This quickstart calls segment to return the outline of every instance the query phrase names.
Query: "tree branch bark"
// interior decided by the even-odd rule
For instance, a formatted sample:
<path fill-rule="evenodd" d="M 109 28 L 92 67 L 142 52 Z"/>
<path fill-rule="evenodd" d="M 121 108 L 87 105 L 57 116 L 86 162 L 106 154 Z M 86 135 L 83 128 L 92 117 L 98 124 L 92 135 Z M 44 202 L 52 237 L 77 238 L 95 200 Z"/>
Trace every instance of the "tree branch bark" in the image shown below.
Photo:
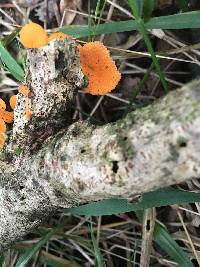
<path fill-rule="evenodd" d="M 113 197 L 128 198 L 162 187 L 182 182 L 188 179 L 200 177 L 200 144 L 199 140 L 200 134 L 200 81 L 196 81 L 182 88 L 170 93 L 150 106 L 131 112 L 122 120 L 99 127 L 80 121 L 64 127 L 66 112 L 65 104 L 71 104 L 75 90 L 83 83 L 83 76 L 80 70 L 78 53 L 76 49 L 76 45 L 72 42 L 65 44 L 59 41 L 37 51 L 35 50 L 29 51 L 29 57 L 35 57 L 34 53 L 51 53 L 55 56 L 50 63 L 52 74 L 47 80 L 51 82 L 44 82 L 44 75 L 39 82 L 42 86 L 39 91 L 35 74 L 35 70 L 31 71 L 32 63 L 30 63 L 26 80 L 31 90 L 30 98 L 32 115 L 30 122 L 24 119 L 25 106 L 21 103 L 23 96 L 18 96 L 18 107 L 15 112 L 15 120 L 12 137 L 10 142 L 1 154 L 0 167 L 0 251 L 2 251 L 21 238 L 32 229 L 36 227 L 46 218 L 61 207 L 67 208 L 76 206 L 82 203 Z M 62 67 L 57 67 L 55 63 L 58 58 L 58 46 L 62 51 L 74 46 L 74 52 L 67 56 L 73 59 L 70 64 L 67 60 Z M 45 130 L 51 128 L 50 134 L 45 135 Z M 66 93 L 60 94 L 58 88 L 62 88 Z M 58 113 L 60 124 L 55 121 Z M 67 71 L 63 72 L 67 63 L 69 67 Z M 66 97 L 67 92 L 70 92 L 71 97 Z M 60 87 L 60 78 L 64 79 Z M 37 132 L 37 139 L 33 134 Z M 41 64 L 44 70 L 45 64 Z M 40 145 L 34 146 L 35 142 Z M 63 86 L 66 80 L 67 85 Z M 51 106 L 47 101 L 51 101 Z M 57 97 L 59 93 L 59 102 Z"/>

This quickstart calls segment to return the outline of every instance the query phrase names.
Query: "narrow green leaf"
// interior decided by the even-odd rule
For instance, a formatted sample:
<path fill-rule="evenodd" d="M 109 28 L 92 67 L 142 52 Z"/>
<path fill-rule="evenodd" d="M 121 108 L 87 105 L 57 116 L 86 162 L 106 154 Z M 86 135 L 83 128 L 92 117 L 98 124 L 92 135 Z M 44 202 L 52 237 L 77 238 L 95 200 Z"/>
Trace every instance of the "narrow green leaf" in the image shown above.
<path fill-rule="evenodd" d="M 193 263 L 191 261 L 187 255 L 183 250 L 176 242 L 171 236 L 167 230 L 167 229 L 157 222 L 155 227 L 154 234 L 154 239 L 159 246 L 169 255 L 171 259 L 175 260 L 178 264 L 179 266 L 184 267 L 194 267 Z"/>
<path fill-rule="evenodd" d="M 49 265 L 47 266 L 56 267 L 81 267 L 78 263 L 72 260 L 62 259 L 64 258 L 59 257 L 45 251 L 44 251 L 39 255 L 38 260 L 41 263 Z M 17 244 L 14 247 L 15 250 L 21 253 L 23 253 L 27 252 L 31 250 L 32 249 L 26 246 Z M 28 266 L 30 265 L 25 265 Z"/>
<path fill-rule="evenodd" d="M 0 59 L 2 62 L 7 68 L 14 77 L 19 81 L 23 81 L 24 77 L 24 72 L 23 70 L 16 61 L 10 54 L 7 50 L 3 45 L 1 41 L 0 42 Z"/>
<path fill-rule="evenodd" d="M 18 260 L 15 266 L 16 267 L 25 267 L 26 265 L 30 260 L 41 248 L 56 232 L 58 229 L 56 228 L 54 229 L 53 229 L 44 236 L 43 237 L 43 238 L 32 247 L 31 250 L 29 250 L 22 255 Z"/>
<path fill-rule="evenodd" d="M 145 22 L 147 22 L 151 17 L 152 13 L 154 9 L 155 4 L 155 0 L 142 0 L 144 1 L 143 12 L 143 17 Z"/>
<path fill-rule="evenodd" d="M 194 267 L 193 263 L 192 263 L 187 255 L 182 248 L 178 244 L 171 236 L 165 226 L 162 224 L 157 220 L 156 219 L 153 237 L 154 241 L 168 254 L 170 258 L 179 264 L 179 266 L 184 267 Z M 135 212 L 140 222 L 142 222 L 143 215 L 143 211 L 141 210 L 142 211 L 137 211 Z"/>
<path fill-rule="evenodd" d="M 97 2 L 95 12 L 95 16 L 96 18 L 100 15 L 101 11 L 101 0 L 97 0 Z"/>
<path fill-rule="evenodd" d="M 137 8 L 137 12 L 138 12 L 141 17 L 143 13 L 144 4 L 144 0 L 135 0 L 135 1 Z"/>
<path fill-rule="evenodd" d="M 125 21 L 104 23 L 97 26 L 90 27 L 87 25 L 81 25 L 65 26 L 59 29 L 59 30 L 76 38 L 84 37 L 85 36 L 89 36 L 91 32 L 95 32 L 96 35 L 113 33 L 116 32 L 120 32 L 138 30 L 138 23 L 134 20 L 127 20 Z M 191 11 L 193 12 L 182 13 L 173 15 L 157 17 L 151 18 L 145 25 L 145 29 L 179 29 L 196 28 L 200 28 L 200 11 Z"/>
<path fill-rule="evenodd" d="M 5 46 L 3 47 L 7 47 L 15 38 L 19 32 L 20 30 L 20 28 L 14 31 L 10 34 L 6 36 L 1 40 L 3 45 Z"/>
<path fill-rule="evenodd" d="M 162 70 L 153 48 L 146 29 L 144 22 L 140 16 L 138 12 L 137 7 L 135 0 L 128 0 L 129 5 L 136 20 L 138 24 L 138 29 L 142 35 L 147 48 L 150 54 L 157 72 L 158 73 L 163 87 L 166 93 L 167 91 L 168 93 L 168 85 L 166 79 L 165 81 L 165 76 Z"/>
<path fill-rule="evenodd" d="M 95 257 L 96 261 L 97 261 L 98 267 L 106 267 L 105 263 L 104 262 L 103 257 L 100 250 L 95 237 L 94 234 L 92 227 L 92 224 L 90 228 L 91 230 L 91 237 L 93 245 Z"/>
<path fill-rule="evenodd" d="M 107 215 L 118 214 L 126 212 L 141 210 L 154 207 L 158 207 L 176 204 L 185 203 L 189 203 L 200 202 L 200 193 L 187 192 L 179 190 L 174 189 L 170 187 L 143 194 L 142 198 L 139 202 L 134 204 L 130 203 L 125 199 L 109 199 L 91 203 L 74 208 L 66 209 L 66 212 L 70 212 L 73 214 L 83 215 L 90 216 L 96 216 Z"/>

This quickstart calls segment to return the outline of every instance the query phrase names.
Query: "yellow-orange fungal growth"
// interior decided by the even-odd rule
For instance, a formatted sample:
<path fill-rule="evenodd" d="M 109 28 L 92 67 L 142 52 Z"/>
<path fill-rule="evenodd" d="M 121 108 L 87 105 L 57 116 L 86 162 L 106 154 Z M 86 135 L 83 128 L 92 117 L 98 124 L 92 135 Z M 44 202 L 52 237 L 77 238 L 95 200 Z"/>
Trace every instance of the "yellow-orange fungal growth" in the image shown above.
<path fill-rule="evenodd" d="M 22 94 L 27 97 L 28 97 L 30 91 L 27 86 L 26 86 L 22 84 L 18 87 L 18 92 Z"/>
<path fill-rule="evenodd" d="M 10 103 L 10 107 L 14 110 L 14 109 L 16 105 L 16 95 L 12 95 L 10 98 L 9 103 Z"/>
<path fill-rule="evenodd" d="M 112 91 L 116 87 L 118 83 L 121 78 L 121 75 L 118 70 L 107 49 L 101 42 L 96 41 L 94 42 L 89 42 L 82 46 L 79 46 L 81 67 L 83 72 L 88 78 L 89 82 L 87 87 L 84 89 L 89 93 L 95 95 L 104 95 Z"/>
<path fill-rule="evenodd" d="M 52 33 L 48 38 L 48 42 L 52 41 L 53 40 L 63 40 L 70 37 L 70 36 L 65 34 L 62 32 L 54 32 L 56 33 Z"/>
<path fill-rule="evenodd" d="M 19 33 L 21 42 L 25 48 L 39 48 L 46 45 L 48 42 L 48 36 L 46 32 L 39 24 L 33 23 L 32 22 L 28 24 L 24 25 Z"/>
<path fill-rule="evenodd" d="M 0 149 L 3 149 L 5 141 L 5 135 L 2 133 L 0 133 Z"/>
<path fill-rule="evenodd" d="M 6 130 L 6 125 L 3 119 L 0 119 L 0 133 L 4 133 Z"/>
<path fill-rule="evenodd" d="M 5 134 L 4 134 L 6 131 L 6 123 L 12 123 L 13 121 L 14 116 L 13 112 L 6 111 L 6 105 L 4 101 L 0 98 L 0 149 L 2 149 L 4 145 L 5 141 Z"/>
<path fill-rule="evenodd" d="M 31 113 L 29 105 L 29 99 L 30 98 L 26 97 L 26 120 L 29 121 L 30 119 Z"/>
<path fill-rule="evenodd" d="M 5 109 L 6 109 L 6 105 L 4 101 L 0 98 L 0 108 Z"/>
<path fill-rule="evenodd" d="M 4 122 L 8 123 L 12 123 L 14 119 L 14 116 L 13 112 L 6 111 L 4 110 L 0 110 L 0 118 L 4 120 Z"/>
<path fill-rule="evenodd" d="M 9 112 L 4 109 L 6 109 L 6 105 L 4 101 L 0 98 L 0 120 L 1 118 L 4 122 L 8 123 L 12 123 L 13 121 L 13 116 L 14 118 L 13 112 Z"/>

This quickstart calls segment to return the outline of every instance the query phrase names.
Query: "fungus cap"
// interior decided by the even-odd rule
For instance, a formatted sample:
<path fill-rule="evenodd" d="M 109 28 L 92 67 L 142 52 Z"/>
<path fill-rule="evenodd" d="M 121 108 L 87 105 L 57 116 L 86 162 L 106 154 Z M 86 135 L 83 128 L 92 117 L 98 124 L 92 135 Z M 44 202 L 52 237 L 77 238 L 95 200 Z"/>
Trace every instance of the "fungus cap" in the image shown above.
<path fill-rule="evenodd" d="M 6 109 L 6 105 L 4 101 L 0 98 L 0 108 L 2 109 Z"/>
<path fill-rule="evenodd" d="M 16 95 L 12 95 L 10 98 L 9 103 L 10 103 L 10 107 L 14 110 L 14 109 L 16 105 Z"/>
<path fill-rule="evenodd" d="M 14 114 L 15 113 L 4 110 L 0 110 L 0 119 L 1 119 L 5 120 L 3 121 L 7 123 L 12 123 L 14 119 Z"/>
<path fill-rule="evenodd" d="M 30 91 L 26 85 L 22 84 L 18 87 L 18 92 L 27 97 L 28 97 Z"/>
<path fill-rule="evenodd" d="M 60 32 L 54 32 L 56 33 L 52 33 L 48 38 L 48 42 L 52 41 L 53 40 L 63 40 L 70 37 L 71 36 L 64 34 L 66 33 Z"/>
<path fill-rule="evenodd" d="M 48 41 L 48 36 L 45 30 L 38 24 L 32 22 L 23 26 L 19 33 L 21 43 L 23 44 L 25 48 L 39 48 L 46 45 Z"/>
<path fill-rule="evenodd" d="M 89 42 L 82 46 L 79 46 L 81 67 L 83 72 L 87 77 L 89 81 L 87 87 L 84 89 L 89 93 L 95 95 L 104 95 L 112 91 L 116 87 L 118 83 L 121 78 L 121 75 L 117 69 L 115 63 L 112 59 L 108 50 L 101 42 L 96 41 L 94 42 Z"/>
<path fill-rule="evenodd" d="M 0 133 L 4 133 L 6 130 L 6 125 L 3 119 L 0 118 Z"/>

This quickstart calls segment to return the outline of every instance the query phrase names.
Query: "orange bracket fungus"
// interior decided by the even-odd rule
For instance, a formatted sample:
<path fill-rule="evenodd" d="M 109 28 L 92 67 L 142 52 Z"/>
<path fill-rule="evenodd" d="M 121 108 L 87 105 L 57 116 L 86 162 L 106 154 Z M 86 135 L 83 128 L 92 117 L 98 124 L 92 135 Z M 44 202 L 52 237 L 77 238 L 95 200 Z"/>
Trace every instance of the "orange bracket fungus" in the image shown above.
<path fill-rule="evenodd" d="M 23 44 L 25 48 L 39 48 L 46 45 L 48 42 L 48 36 L 46 32 L 39 24 L 33 23 L 32 22 L 22 27 L 21 31 L 19 32 L 20 38 L 21 43 Z"/>
<path fill-rule="evenodd" d="M 94 42 L 89 42 L 82 46 L 79 46 L 80 54 L 80 62 L 82 70 L 84 74 L 88 78 L 89 82 L 85 90 L 89 93 L 93 95 L 104 95 L 110 92 L 115 88 L 119 81 L 121 77 L 121 75 L 118 70 L 107 49 L 101 42 L 96 41 Z"/>

